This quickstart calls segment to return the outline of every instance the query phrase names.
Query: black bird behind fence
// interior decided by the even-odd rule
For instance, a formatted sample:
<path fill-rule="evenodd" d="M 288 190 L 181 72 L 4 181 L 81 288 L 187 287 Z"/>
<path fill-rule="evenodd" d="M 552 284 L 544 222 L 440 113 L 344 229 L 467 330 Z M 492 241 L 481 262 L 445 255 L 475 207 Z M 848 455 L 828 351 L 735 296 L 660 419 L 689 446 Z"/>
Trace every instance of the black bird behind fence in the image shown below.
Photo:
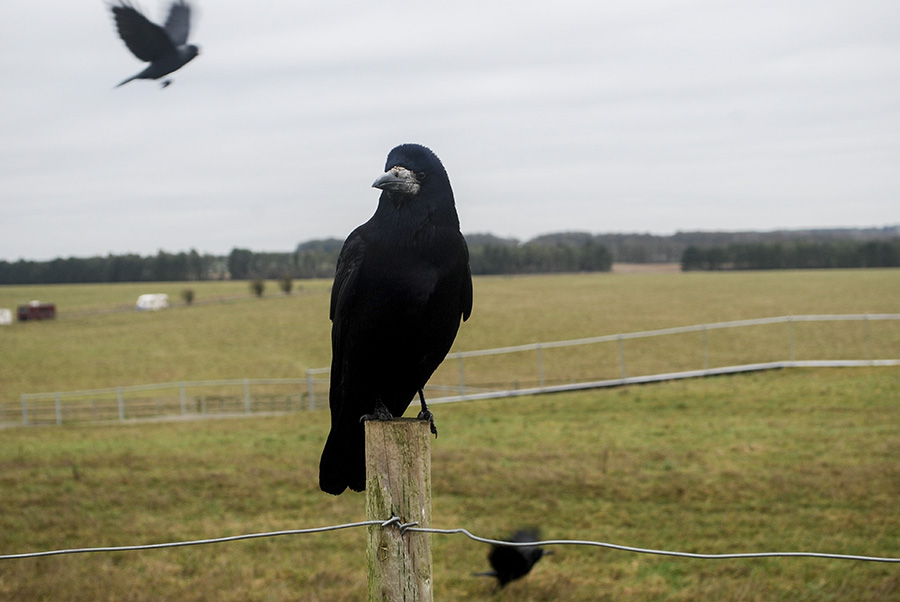
<path fill-rule="evenodd" d="M 539 533 L 537 529 L 528 528 L 516 531 L 508 539 L 509 543 L 526 544 L 532 544 L 515 546 L 500 544 L 493 544 L 488 555 L 488 560 L 492 568 L 491 572 L 475 573 L 475 576 L 486 576 L 496 578 L 501 589 L 511 582 L 526 576 L 543 556 L 552 553 L 533 543 L 539 540 Z"/>

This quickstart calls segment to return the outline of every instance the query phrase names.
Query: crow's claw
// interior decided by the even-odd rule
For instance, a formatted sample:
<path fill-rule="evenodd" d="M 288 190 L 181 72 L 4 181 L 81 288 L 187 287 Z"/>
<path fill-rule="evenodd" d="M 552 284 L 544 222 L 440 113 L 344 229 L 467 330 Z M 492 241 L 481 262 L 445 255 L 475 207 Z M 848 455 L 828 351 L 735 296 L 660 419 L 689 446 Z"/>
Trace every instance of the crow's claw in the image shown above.
<path fill-rule="evenodd" d="M 371 420 L 382 421 L 390 421 L 394 419 L 394 417 L 382 402 L 378 401 L 375 406 L 372 414 L 365 414 L 360 417 L 360 422 L 363 422 Z"/>
<path fill-rule="evenodd" d="M 431 433 L 437 438 L 437 430 L 434 421 L 434 416 L 429 410 L 425 409 L 418 414 L 417 418 L 421 420 L 426 420 L 429 422 L 430 428 Z"/>
<path fill-rule="evenodd" d="M 418 389 L 418 394 L 421 405 L 421 410 L 417 417 L 419 419 L 428 420 L 430 427 L 430 432 L 437 438 L 437 430 L 434 421 L 433 415 L 428 408 L 424 396 L 424 392 L 422 388 Z"/>

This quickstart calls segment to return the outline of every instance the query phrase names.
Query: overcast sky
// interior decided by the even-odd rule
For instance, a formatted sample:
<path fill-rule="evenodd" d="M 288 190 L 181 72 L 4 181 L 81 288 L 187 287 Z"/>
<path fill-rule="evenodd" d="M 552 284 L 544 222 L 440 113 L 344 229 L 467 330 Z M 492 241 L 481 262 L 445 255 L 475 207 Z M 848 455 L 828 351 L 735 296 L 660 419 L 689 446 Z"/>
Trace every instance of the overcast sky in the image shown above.
<path fill-rule="evenodd" d="M 108 6 L 101 0 L 46 0 L 7 4 L 0 25 L 0 260 L 191 250 L 225 255 L 234 247 L 286 252 L 308 238 L 344 237 L 373 213 L 379 192 L 371 187 L 391 147 L 404 142 L 424 143 L 438 153 L 450 175 L 464 232 L 486 232 L 523 239 L 554 231 L 671 233 L 680 230 L 729 230 L 892 225 L 900 223 L 900 6 L 896 0 L 674 0 L 499 2 L 487 0 L 355 2 L 351 1 L 197 0 L 191 40 L 202 48 L 200 56 L 174 75 L 174 83 L 163 91 L 157 82 L 135 81 L 116 89 L 115 84 L 144 68 L 116 35 Z M 144 0 L 139 5 L 156 23 L 165 20 L 167 3 Z"/>

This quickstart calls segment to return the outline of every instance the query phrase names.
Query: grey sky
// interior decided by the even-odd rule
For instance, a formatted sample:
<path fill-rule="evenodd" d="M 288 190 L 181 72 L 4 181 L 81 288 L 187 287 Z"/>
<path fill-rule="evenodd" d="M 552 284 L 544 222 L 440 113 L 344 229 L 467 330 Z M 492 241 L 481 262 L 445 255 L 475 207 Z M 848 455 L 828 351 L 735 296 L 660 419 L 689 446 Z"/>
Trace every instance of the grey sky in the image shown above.
<path fill-rule="evenodd" d="M 895 225 L 900 221 L 900 4 L 893 0 L 661 1 L 536 3 L 473 1 L 301 2 L 199 0 L 191 40 L 202 48 L 200 56 L 174 75 L 174 85 L 161 91 L 157 82 L 136 81 L 114 90 L 115 84 L 143 68 L 116 36 L 108 7 L 101 1 L 44 0 L 9 4 L 0 23 L 0 260 L 196 250 L 224 255 L 233 247 L 286 251 L 307 238 L 342 237 L 373 213 L 379 192 L 371 187 L 390 148 L 405 141 L 429 145 L 443 160 L 453 183 L 463 230 L 524 238 L 553 231 L 655 232 Z M 157 23 L 164 19 L 167 3 L 143 0 L 140 7 Z"/>

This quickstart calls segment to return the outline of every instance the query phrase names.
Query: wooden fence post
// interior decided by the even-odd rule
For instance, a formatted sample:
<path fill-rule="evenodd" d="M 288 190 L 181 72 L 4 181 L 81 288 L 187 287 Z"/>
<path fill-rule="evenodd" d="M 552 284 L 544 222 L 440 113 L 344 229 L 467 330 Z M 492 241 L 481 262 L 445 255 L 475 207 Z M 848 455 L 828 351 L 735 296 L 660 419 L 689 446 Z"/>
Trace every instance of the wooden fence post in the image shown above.
<path fill-rule="evenodd" d="M 431 467 L 429 422 L 417 419 L 396 419 L 392 421 L 369 421 L 365 422 L 366 470 L 366 511 L 368 520 L 386 520 L 396 516 L 404 523 L 417 522 L 419 527 L 429 527 L 431 520 Z M 430 538 L 429 534 L 414 532 L 401 533 L 397 526 L 383 527 L 377 525 L 367 527 L 367 562 L 369 602 L 429 602 L 433 601 Z"/>

